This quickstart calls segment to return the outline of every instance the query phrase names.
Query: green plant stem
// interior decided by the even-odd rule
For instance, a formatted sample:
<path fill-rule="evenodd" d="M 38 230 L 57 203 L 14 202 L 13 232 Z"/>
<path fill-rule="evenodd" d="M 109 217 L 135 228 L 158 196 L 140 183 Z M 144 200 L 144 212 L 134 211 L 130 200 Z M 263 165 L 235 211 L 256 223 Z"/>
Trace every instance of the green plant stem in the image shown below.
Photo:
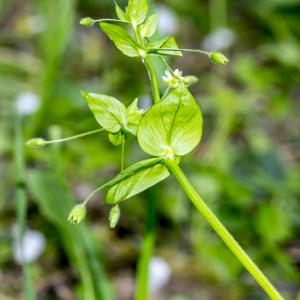
<path fill-rule="evenodd" d="M 129 22 L 116 19 L 107 18 L 103 19 L 96 19 L 92 20 L 96 23 L 107 22 L 113 22 L 120 23 L 129 24 L 127 23 Z"/>
<path fill-rule="evenodd" d="M 181 169 L 174 160 L 166 160 L 166 164 L 171 172 L 175 177 L 191 201 L 197 209 L 206 220 L 209 223 L 219 236 L 248 271 L 263 289 L 270 298 L 274 300 L 282 300 L 284 299 L 275 288 L 262 272 L 252 260 L 241 247 L 234 238 L 228 231 L 206 204 L 201 198 L 198 194 Z"/>
<path fill-rule="evenodd" d="M 207 56 L 210 56 L 210 52 L 204 51 L 205 50 L 196 49 L 178 48 L 153 48 L 148 50 L 148 53 L 153 53 L 160 52 L 159 54 L 161 55 L 165 55 L 161 52 L 165 51 L 172 51 L 183 52 L 196 53 L 203 54 Z"/>
<path fill-rule="evenodd" d="M 24 146 L 22 132 L 21 116 L 15 116 L 15 134 L 14 157 L 15 162 L 16 184 L 16 193 L 15 195 L 17 211 L 18 229 L 17 239 L 21 250 L 21 255 L 22 261 L 23 259 L 23 241 L 26 223 L 26 203 L 25 180 L 25 171 L 24 150 Z M 25 295 L 24 300 L 36 300 L 29 272 L 27 263 L 23 261 L 22 268 L 23 274 L 23 286 Z"/>
<path fill-rule="evenodd" d="M 64 142 L 80 138 L 94 134 L 104 131 L 104 129 L 102 128 L 95 130 L 79 134 L 71 137 L 59 139 L 47 141 L 45 141 L 45 144 L 51 144 Z"/>
<path fill-rule="evenodd" d="M 122 143 L 121 158 L 121 171 L 125 170 L 124 169 L 125 152 L 125 142 L 126 144 L 125 136 L 126 135 L 122 134 Z"/>
<path fill-rule="evenodd" d="M 144 58 L 144 62 L 147 68 L 152 86 L 153 93 L 153 97 L 154 103 L 156 103 L 160 102 L 160 94 L 158 82 L 157 75 L 150 59 L 148 55 L 147 57 Z"/>
<path fill-rule="evenodd" d="M 156 195 L 155 188 L 148 190 L 147 197 L 147 216 L 146 231 L 144 235 L 140 257 L 138 263 L 137 270 L 136 289 L 135 296 L 135 300 L 145 300 L 149 299 L 149 269 L 150 261 L 153 255 L 153 251 L 155 240 L 155 234 L 156 212 Z M 160 93 L 159 89 L 158 80 L 155 70 L 149 57 L 144 58 L 144 62 L 148 70 L 152 87 L 154 103 L 160 102 Z"/>

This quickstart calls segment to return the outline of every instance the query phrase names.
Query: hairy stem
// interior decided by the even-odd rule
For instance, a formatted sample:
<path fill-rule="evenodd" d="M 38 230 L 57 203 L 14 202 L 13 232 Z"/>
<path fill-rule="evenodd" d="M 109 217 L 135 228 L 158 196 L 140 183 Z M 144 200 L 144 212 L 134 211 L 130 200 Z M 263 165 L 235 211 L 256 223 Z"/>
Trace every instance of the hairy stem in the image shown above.
<path fill-rule="evenodd" d="M 170 171 L 175 177 L 191 201 L 197 209 L 206 220 L 209 223 L 219 236 L 248 271 L 271 299 L 276 300 L 282 300 L 284 299 L 275 288 L 262 272 L 247 254 L 219 220 L 216 215 L 215 215 L 201 198 L 196 191 L 188 179 L 174 160 L 166 160 L 166 163 Z"/>

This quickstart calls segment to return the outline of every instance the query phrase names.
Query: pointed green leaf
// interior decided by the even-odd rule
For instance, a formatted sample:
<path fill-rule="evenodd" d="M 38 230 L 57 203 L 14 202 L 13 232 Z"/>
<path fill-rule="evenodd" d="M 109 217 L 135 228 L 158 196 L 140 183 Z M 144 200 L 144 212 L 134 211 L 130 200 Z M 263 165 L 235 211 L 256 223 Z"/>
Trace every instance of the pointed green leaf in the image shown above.
<path fill-rule="evenodd" d="M 142 117 L 143 111 L 143 110 L 138 108 L 138 98 L 136 98 L 130 105 L 127 109 L 126 114 L 127 130 L 132 134 L 136 136 L 137 128 Z"/>
<path fill-rule="evenodd" d="M 158 23 L 158 14 L 152 14 L 147 20 L 144 25 L 141 25 L 140 33 L 143 38 L 146 37 L 150 37 L 156 32 Z"/>
<path fill-rule="evenodd" d="M 161 159 L 149 159 L 137 163 L 133 165 L 128 169 L 123 171 L 131 173 L 131 175 L 125 178 L 114 185 L 110 187 L 106 199 L 106 204 L 114 205 L 119 203 L 153 186 L 167 178 L 169 176 L 169 172 L 166 166 L 160 163 Z"/>
<path fill-rule="evenodd" d="M 164 100 L 152 106 L 143 117 L 138 127 L 137 136 L 139 144 L 145 152 L 153 156 L 165 156 L 171 154 L 181 156 L 186 154 L 193 150 L 201 140 L 203 119 L 201 111 L 195 100 L 183 83 L 181 83 L 178 88 L 174 89 Z"/>
<path fill-rule="evenodd" d="M 82 91 L 82 95 L 86 100 L 98 123 L 107 131 L 112 133 L 116 133 L 120 131 L 122 127 L 126 120 L 126 109 L 124 105 L 118 100 L 110 96 L 86 92 Z"/>
<path fill-rule="evenodd" d="M 117 16 L 119 20 L 126 22 L 128 22 L 127 18 L 125 13 L 116 2 L 117 1 L 113 1 L 115 2 L 115 7 Z"/>
<path fill-rule="evenodd" d="M 165 55 L 182 56 L 182 52 L 181 51 L 163 50 L 164 48 L 166 49 L 170 48 L 171 49 L 178 49 L 178 45 L 174 37 L 170 37 L 170 36 L 165 38 L 150 42 L 147 47 L 149 50 L 149 52 L 153 52 L 159 54 Z M 153 51 L 153 49 L 158 49 L 160 50 Z"/>
<path fill-rule="evenodd" d="M 127 9 L 126 13 L 128 18 L 134 26 L 141 24 L 146 18 L 148 11 L 148 1 L 146 0 L 129 0 Z"/>
<path fill-rule="evenodd" d="M 139 56 L 138 47 L 138 46 L 134 40 L 126 30 L 121 27 L 117 25 L 116 25 L 103 22 L 99 24 L 101 28 L 104 32 L 109 38 L 109 39 L 113 41 L 117 48 L 124 54 L 130 57 L 135 57 Z"/>

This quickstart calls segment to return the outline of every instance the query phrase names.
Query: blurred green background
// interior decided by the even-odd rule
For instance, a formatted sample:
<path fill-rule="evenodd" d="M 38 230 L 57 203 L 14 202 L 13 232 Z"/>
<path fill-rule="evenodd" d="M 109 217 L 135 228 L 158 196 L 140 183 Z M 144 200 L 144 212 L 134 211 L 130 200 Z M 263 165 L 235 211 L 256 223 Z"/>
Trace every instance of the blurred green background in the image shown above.
<path fill-rule="evenodd" d="M 172 177 L 153 189 L 135 197 L 122 205 L 122 218 L 116 230 L 110 230 L 107 221 L 109 209 L 103 202 L 104 194 L 100 193 L 88 207 L 87 222 L 79 226 L 68 225 L 66 217 L 74 203 L 82 200 L 95 188 L 118 173 L 120 158 L 120 149 L 113 147 L 104 133 L 57 146 L 47 147 L 39 150 L 23 149 L 24 140 L 36 136 L 48 138 L 64 137 L 98 128 L 98 126 L 80 93 L 80 89 L 116 96 L 127 104 L 137 96 L 145 108 L 151 100 L 151 92 L 144 67 L 138 60 L 125 58 L 95 26 L 91 29 L 80 27 L 78 22 L 81 17 L 114 17 L 114 4 L 112 0 L 0 0 L 0 250 L 0 299 L 82 299 L 86 300 L 115 299 L 125 300 L 133 299 L 135 275 L 146 219 L 146 198 L 156 197 L 157 206 L 156 240 L 154 254 L 156 258 L 151 264 L 153 271 L 152 300 L 210 300 L 267 299 L 265 295 L 191 205 Z M 214 66 L 204 57 L 190 54 L 171 60 L 172 66 L 199 77 L 199 83 L 191 88 L 204 112 L 204 136 L 200 145 L 192 154 L 182 160 L 182 166 L 204 199 L 287 299 L 300 299 L 300 55 L 300 0 L 263 0 L 259 1 L 239 0 L 166 0 L 154 2 L 160 16 L 159 28 L 162 35 L 174 34 L 181 47 L 223 51 L 231 60 L 227 67 Z M 126 165 L 145 156 L 132 141 L 127 147 Z M 24 235 L 24 258 L 20 254 L 20 233 Z M 118 3 L 124 7 L 125 0 Z"/>

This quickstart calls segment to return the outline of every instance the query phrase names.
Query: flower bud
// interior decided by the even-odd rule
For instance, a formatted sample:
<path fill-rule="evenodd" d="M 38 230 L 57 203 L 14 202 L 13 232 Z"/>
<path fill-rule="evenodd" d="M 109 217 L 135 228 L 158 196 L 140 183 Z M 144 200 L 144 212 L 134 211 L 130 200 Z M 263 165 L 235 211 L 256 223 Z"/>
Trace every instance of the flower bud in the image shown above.
<path fill-rule="evenodd" d="M 119 221 L 121 213 L 120 210 L 119 205 L 115 205 L 110 211 L 109 218 L 109 223 L 111 228 L 115 228 Z"/>
<path fill-rule="evenodd" d="M 82 18 L 80 21 L 80 24 L 83 26 L 88 27 L 92 27 L 94 25 L 94 21 L 93 19 L 89 17 L 84 17 L 86 18 Z"/>
<path fill-rule="evenodd" d="M 183 82 L 184 80 L 185 85 L 189 87 L 190 86 L 197 83 L 199 80 L 196 76 L 194 76 L 188 75 L 190 76 L 185 76 Z"/>
<path fill-rule="evenodd" d="M 26 146 L 33 148 L 38 148 L 42 147 L 46 145 L 46 141 L 44 139 L 40 138 L 34 138 L 32 139 L 31 139 L 26 142 Z"/>
<path fill-rule="evenodd" d="M 229 61 L 227 57 L 221 53 L 219 52 L 211 52 L 210 55 L 210 60 L 214 63 L 220 65 L 226 65 Z"/>
<path fill-rule="evenodd" d="M 68 217 L 68 221 L 73 224 L 78 224 L 83 220 L 85 219 L 86 213 L 86 208 L 84 204 L 78 204 L 73 208 Z"/>

